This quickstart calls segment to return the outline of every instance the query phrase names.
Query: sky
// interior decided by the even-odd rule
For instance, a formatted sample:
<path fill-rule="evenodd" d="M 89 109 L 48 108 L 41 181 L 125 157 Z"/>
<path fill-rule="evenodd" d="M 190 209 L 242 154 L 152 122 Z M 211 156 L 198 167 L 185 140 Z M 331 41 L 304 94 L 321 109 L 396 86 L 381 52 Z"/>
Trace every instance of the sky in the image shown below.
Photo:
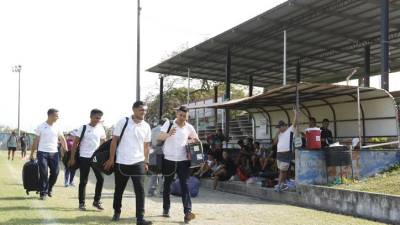
<path fill-rule="evenodd" d="M 59 123 L 65 131 L 75 128 L 89 121 L 89 113 L 91 109 L 98 108 L 104 111 L 104 124 L 109 127 L 122 117 L 131 115 L 131 107 L 135 99 L 136 55 L 136 13 L 137 1 L 132 0 L 0 0 L 0 124 L 17 128 L 18 96 L 18 74 L 11 72 L 12 65 L 22 64 L 21 81 L 21 130 L 32 131 L 46 119 L 47 108 L 57 108 L 60 112 Z M 159 63 L 172 52 L 184 46 L 193 46 L 241 23 L 285 1 L 283 0 L 253 0 L 249 1 L 241 0 L 141 0 L 142 7 L 141 18 L 141 96 L 143 100 L 149 94 L 158 92 L 158 74 L 145 72 L 145 70 Z"/>

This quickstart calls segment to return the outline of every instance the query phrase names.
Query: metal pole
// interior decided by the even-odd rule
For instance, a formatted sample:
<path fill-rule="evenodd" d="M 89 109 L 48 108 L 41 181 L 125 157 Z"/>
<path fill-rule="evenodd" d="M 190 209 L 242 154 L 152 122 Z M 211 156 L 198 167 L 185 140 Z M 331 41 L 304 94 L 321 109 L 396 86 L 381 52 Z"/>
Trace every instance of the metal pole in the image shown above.
<path fill-rule="evenodd" d="M 218 126 L 217 128 L 218 124 L 218 110 L 216 107 L 214 110 L 214 127 L 217 132 Z M 214 86 L 214 103 L 217 103 L 218 101 L 218 86 L 216 86 L 218 85 Z"/>
<path fill-rule="evenodd" d="M 187 95 L 187 105 L 189 105 L 190 101 L 190 68 L 189 66 L 187 74 L 188 76 L 188 80 Z"/>
<path fill-rule="evenodd" d="M 159 95 L 160 99 L 159 106 L 159 121 L 163 120 L 162 119 L 163 111 L 163 90 L 164 76 L 162 75 L 160 75 L 160 91 Z"/>
<path fill-rule="evenodd" d="M 231 55 L 230 48 L 227 49 L 226 62 L 226 72 L 225 83 L 226 87 L 225 92 L 225 101 L 229 101 L 230 99 L 231 78 Z M 230 114 L 229 109 L 225 109 L 225 133 L 226 137 L 229 137 L 230 125 L 229 120 L 230 122 Z M 228 146 L 228 142 L 227 145 L 225 146 Z"/>
<path fill-rule="evenodd" d="M 389 91 L 389 81 L 388 77 L 389 73 L 389 41 L 388 37 L 389 33 L 389 0 L 381 0 L 381 30 L 380 28 L 381 34 L 381 88 L 386 90 Z"/>
<path fill-rule="evenodd" d="M 137 72 L 136 70 L 137 75 L 136 80 L 136 100 L 139 101 L 140 99 L 140 13 L 141 9 L 140 4 L 140 0 L 138 0 L 137 3 Z"/>
<path fill-rule="evenodd" d="M 253 76 L 249 76 L 249 95 L 248 93 L 249 97 L 253 96 Z"/>
<path fill-rule="evenodd" d="M 361 88 L 357 87 L 357 106 L 358 122 L 358 132 L 359 140 L 360 150 L 362 149 L 362 145 L 361 132 L 361 128 L 362 130 L 361 125 L 362 127 L 361 122 L 361 112 L 360 95 L 360 89 Z"/>
<path fill-rule="evenodd" d="M 20 135 L 20 83 L 21 77 L 20 75 L 21 71 L 19 68 L 18 72 L 19 76 L 18 83 L 18 138 Z"/>
<path fill-rule="evenodd" d="M 286 50 L 287 52 L 286 45 L 286 38 L 287 38 L 286 34 L 286 30 L 284 30 L 284 48 L 283 52 L 284 50 L 283 63 L 283 85 L 286 85 L 287 84 L 286 79 Z"/>
<path fill-rule="evenodd" d="M 365 67 L 364 82 L 364 87 L 370 87 L 370 55 L 370 46 L 368 45 L 366 45 L 364 49 L 364 61 Z"/>

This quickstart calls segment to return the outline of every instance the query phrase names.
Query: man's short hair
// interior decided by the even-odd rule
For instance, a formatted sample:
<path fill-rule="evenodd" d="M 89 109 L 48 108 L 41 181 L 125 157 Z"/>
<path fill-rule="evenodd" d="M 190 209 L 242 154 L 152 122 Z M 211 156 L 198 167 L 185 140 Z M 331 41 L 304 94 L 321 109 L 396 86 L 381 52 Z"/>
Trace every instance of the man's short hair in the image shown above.
<path fill-rule="evenodd" d="M 324 118 L 322 122 L 328 122 L 330 121 L 326 118 Z"/>
<path fill-rule="evenodd" d="M 95 115 L 103 116 L 103 112 L 101 110 L 97 109 L 92 109 L 90 113 L 90 115 L 91 117 Z"/>
<path fill-rule="evenodd" d="M 178 109 L 178 111 L 181 111 L 187 113 L 188 111 L 187 107 L 185 106 L 180 106 Z"/>
<path fill-rule="evenodd" d="M 315 117 L 310 117 L 309 120 L 315 122 L 316 122 L 316 121 Z"/>
<path fill-rule="evenodd" d="M 51 108 L 47 111 L 47 115 L 49 116 L 54 114 L 60 111 L 56 110 L 58 109 Z"/>
<path fill-rule="evenodd" d="M 138 100 L 140 101 L 136 101 L 133 105 L 132 108 L 138 108 L 142 106 L 143 106 L 147 105 L 142 101 Z"/>

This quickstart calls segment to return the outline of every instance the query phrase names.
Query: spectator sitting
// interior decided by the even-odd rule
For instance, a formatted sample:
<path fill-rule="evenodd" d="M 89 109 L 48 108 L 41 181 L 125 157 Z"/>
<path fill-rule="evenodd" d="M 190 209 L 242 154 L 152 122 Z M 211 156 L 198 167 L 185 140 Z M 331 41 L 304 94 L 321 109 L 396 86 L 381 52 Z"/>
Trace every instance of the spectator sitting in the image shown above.
<path fill-rule="evenodd" d="M 199 178 L 201 178 L 205 176 L 208 177 L 212 174 L 213 171 L 214 173 L 217 167 L 217 162 L 213 155 L 212 154 L 208 154 L 207 159 L 207 161 L 202 164 L 200 168 L 194 175 L 195 176 Z"/>
<path fill-rule="evenodd" d="M 220 165 L 217 170 L 213 173 L 214 181 L 214 190 L 215 190 L 217 186 L 219 181 L 226 181 L 228 180 L 235 174 L 236 168 L 235 164 L 229 156 L 227 152 L 228 151 L 223 151 L 223 157 Z"/>

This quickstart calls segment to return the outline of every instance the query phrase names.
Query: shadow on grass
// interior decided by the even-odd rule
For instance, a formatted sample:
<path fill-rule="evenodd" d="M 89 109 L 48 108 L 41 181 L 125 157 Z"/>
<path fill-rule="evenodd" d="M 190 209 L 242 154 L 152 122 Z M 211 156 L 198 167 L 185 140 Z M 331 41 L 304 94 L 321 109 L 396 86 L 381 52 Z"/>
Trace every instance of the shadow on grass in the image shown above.
<path fill-rule="evenodd" d="M 15 218 L 8 220 L 5 224 L 9 225 L 13 224 L 17 225 L 34 224 L 44 224 L 48 223 L 57 224 L 114 224 L 136 224 L 136 217 L 125 218 L 121 218 L 119 222 L 111 222 L 111 216 L 79 216 L 74 218 L 56 218 L 53 220 L 38 219 L 20 218 Z M 151 219 L 147 219 L 158 224 L 162 224 L 166 222 L 165 219 L 161 218 L 157 219 L 158 216 L 155 216 Z M 182 221 L 168 221 L 168 223 L 181 224 L 186 224 Z M 149 216 L 145 218 L 150 218 Z"/>
<path fill-rule="evenodd" d="M 7 197 L 0 197 L 0 201 L 10 201 L 25 200 L 33 200 L 38 198 L 37 196 L 31 195 L 29 196 L 24 196 L 26 197 L 21 196 Z"/>

